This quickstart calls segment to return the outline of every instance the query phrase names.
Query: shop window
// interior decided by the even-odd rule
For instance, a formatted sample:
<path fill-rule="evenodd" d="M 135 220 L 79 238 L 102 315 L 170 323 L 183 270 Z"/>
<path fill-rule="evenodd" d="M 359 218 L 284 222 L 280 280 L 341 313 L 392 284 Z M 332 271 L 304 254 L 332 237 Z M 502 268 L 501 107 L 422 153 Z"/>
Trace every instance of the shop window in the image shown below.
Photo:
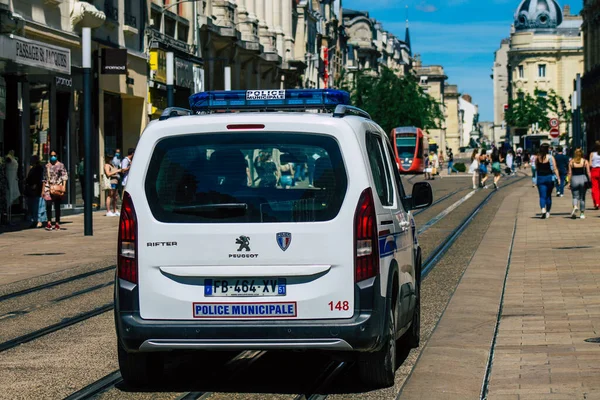
<path fill-rule="evenodd" d="M 158 31 L 160 31 L 161 27 L 162 14 L 159 12 L 155 10 L 151 10 L 151 24 L 154 29 Z"/>
<path fill-rule="evenodd" d="M 165 15 L 164 18 L 164 33 L 168 36 L 175 38 L 176 28 L 176 21 L 172 18 Z"/>
<path fill-rule="evenodd" d="M 189 27 L 186 25 L 182 23 L 178 23 L 177 26 L 177 39 L 184 42 L 188 42 L 188 37 Z"/>

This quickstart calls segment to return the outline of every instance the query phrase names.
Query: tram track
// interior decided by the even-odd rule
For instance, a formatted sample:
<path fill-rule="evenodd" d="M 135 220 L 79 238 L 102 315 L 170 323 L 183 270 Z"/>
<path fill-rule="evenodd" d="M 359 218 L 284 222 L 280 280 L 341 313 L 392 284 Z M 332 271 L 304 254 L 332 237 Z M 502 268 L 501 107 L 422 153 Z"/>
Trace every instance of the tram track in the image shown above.
<path fill-rule="evenodd" d="M 460 236 L 460 235 L 470 224 L 473 220 L 498 191 L 511 185 L 521 181 L 528 177 L 521 177 L 503 186 L 499 190 L 490 191 L 482 201 L 477 206 L 473 212 L 466 218 L 461 221 L 458 226 L 453 229 L 446 239 L 429 254 L 422 267 L 422 279 L 425 279 L 430 272 L 434 269 L 437 264 L 448 251 Z M 317 400 L 325 400 L 329 396 L 320 394 L 316 397 L 309 397 L 306 399 Z M 326 376 L 323 381 L 328 383 L 322 385 L 331 384 L 335 379 L 336 377 Z M 344 361 L 340 361 L 330 374 L 332 374 L 340 367 L 346 363 Z M 301 400 L 298 398 L 294 400 Z"/>
<path fill-rule="evenodd" d="M 10 293 L 5 294 L 0 296 L 0 302 L 1 302 L 19 297 L 37 292 L 47 289 L 54 288 L 58 286 L 84 279 L 90 277 L 115 269 L 116 268 L 115 264 L 104 268 L 97 269 L 69 277 L 39 285 L 28 288 Z"/>
<path fill-rule="evenodd" d="M 109 311 L 113 309 L 113 304 L 105 304 L 87 313 L 82 313 L 45 328 L 0 344 L 0 352 L 4 351 L 56 331 Z M 461 234 L 497 191 L 490 191 L 471 214 L 460 223 L 451 233 L 446 240 L 431 253 L 425 261 L 423 278 L 425 278 Z M 296 399 L 323 400 L 327 398 L 327 387 L 332 384 L 341 373 L 351 368 L 353 364 L 346 362 L 334 362 L 327 365 L 323 370 L 309 393 L 296 395 Z M 122 380 L 117 370 L 86 387 L 87 394 L 80 391 L 73 394 L 67 399 L 92 398 L 103 392 L 110 389 L 119 384 Z M 80 279 L 113 269 L 112 266 L 83 274 L 27 289 L 4 296 L 16 297 L 48 288 L 57 286 L 67 282 Z M 209 397 L 213 392 L 189 392 L 181 396 L 182 399 L 205 398 Z M 459 188 L 438 199 L 434 204 L 438 204 L 450 198 L 466 188 Z M 507 183 L 501 187 L 499 191 L 515 183 L 522 181 L 525 177 Z M 77 294 L 73 293 L 61 297 L 68 298 Z M 78 393 L 79 397 L 71 397 Z M 252 366 L 253 362 L 247 366 Z"/>

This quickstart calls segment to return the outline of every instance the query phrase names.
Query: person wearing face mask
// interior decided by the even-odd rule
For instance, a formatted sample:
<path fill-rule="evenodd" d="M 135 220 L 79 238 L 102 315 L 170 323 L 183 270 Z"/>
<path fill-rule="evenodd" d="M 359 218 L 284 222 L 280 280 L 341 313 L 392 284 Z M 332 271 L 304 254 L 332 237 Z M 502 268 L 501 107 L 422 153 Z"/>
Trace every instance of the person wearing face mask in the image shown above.
<path fill-rule="evenodd" d="M 44 179 L 44 192 L 43 197 L 46 202 L 47 221 L 46 230 L 60 230 L 60 220 L 61 212 L 60 205 L 66 191 L 66 183 L 68 179 L 68 175 L 64 164 L 59 161 L 58 160 L 56 151 L 51 151 L 49 160 L 46 165 Z M 53 204 L 56 216 L 54 226 L 52 223 L 52 208 Z"/>

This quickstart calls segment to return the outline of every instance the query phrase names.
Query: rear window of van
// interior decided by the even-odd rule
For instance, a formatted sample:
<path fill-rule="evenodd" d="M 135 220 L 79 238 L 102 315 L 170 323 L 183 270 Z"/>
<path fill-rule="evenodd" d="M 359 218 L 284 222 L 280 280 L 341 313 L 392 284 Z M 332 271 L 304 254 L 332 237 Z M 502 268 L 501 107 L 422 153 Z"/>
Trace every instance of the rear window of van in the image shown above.
<path fill-rule="evenodd" d="M 169 137 L 158 142 L 151 157 L 145 183 L 145 191 L 152 214 L 159 221 L 169 223 L 254 223 L 303 222 L 326 221 L 335 218 L 339 212 L 347 190 L 347 175 L 337 141 L 331 137 L 305 133 L 227 133 L 217 134 L 200 134 Z"/>

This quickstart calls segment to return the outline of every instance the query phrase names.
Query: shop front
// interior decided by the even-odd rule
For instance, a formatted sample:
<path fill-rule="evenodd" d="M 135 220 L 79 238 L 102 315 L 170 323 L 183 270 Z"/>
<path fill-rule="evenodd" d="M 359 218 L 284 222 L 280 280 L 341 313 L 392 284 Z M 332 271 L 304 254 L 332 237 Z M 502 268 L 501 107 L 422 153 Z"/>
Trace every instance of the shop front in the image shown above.
<path fill-rule="evenodd" d="M 105 155 L 113 155 L 116 149 L 120 149 L 122 156 L 127 156 L 127 148 L 135 148 L 141 134 L 147 123 L 147 58 L 144 54 L 128 49 L 111 48 L 101 46 L 98 50 L 100 61 L 98 84 L 99 91 L 98 96 L 99 158 L 97 167 L 102 171 Z M 103 195 L 99 201 L 104 202 Z"/>
<path fill-rule="evenodd" d="M 76 162 L 77 124 L 73 107 L 76 102 L 77 93 L 81 91 L 81 76 L 73 76 L 71 54 L 70 49 L 14 35 L 0 35 L 0 157 L 4 158 L 9 152 L 14 153 L 19 165 L 18 172 L 19 178 L 23 178 L 29 166 L 30 156 L 37 155 L 45 162 L 51 150 L 56 151 L 60 161 L 64 163 L 71 175 L 74 175 L 74 166 Z M 63 207 L 70 207 L 75 201 L 75 189 L 70 179 Z M 24 202 L 19 198 L 10 205 L 13 210 L 19 210 Z M 23 193 L 22 182 L 18 192 Z"/>
<path fill-rule="evenodd" d="M 150 49 L 150 78 L 148 86 L 149 115 L 150 119 L 158 119 L 163 111 L 167 106 L 166 65 L 166 55 L 167 51 L 173 51 L 175 56 L 174 59 L 175 66 L 174 71 L 175 75 L 174 80 L 174 107 L 189 108 L 189 97 L 202 87 L 200 80 L 202 79 L 201 66 L 198 59 L 178 48 L 172 47 L 171 42 L 163 42 L 159 40 L 161 38 L 154 37 L 154 45 L 157 47 Z"/>

